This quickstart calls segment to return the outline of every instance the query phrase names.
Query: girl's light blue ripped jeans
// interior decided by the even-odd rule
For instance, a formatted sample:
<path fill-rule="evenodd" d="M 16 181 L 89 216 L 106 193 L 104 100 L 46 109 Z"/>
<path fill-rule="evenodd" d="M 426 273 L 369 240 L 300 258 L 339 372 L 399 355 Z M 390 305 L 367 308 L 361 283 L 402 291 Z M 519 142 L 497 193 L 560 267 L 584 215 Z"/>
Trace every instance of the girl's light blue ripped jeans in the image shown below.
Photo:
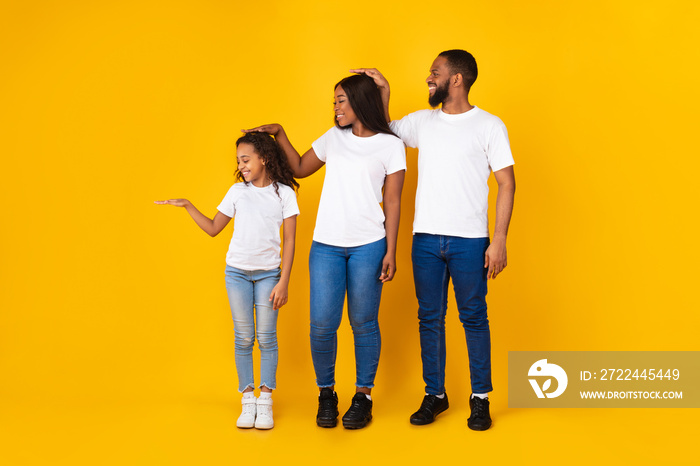
<path fill-rule="evenodd" d="M 234 324 L 235 346 L 235 360 L 239 382 L 239 392 L 243 392 L 248 387 L 255 388 L 252 352 L 256 335 L 261 356 L 260 387 L 264 386 L 272 390 L 276 389 L 276 372 L 278 361 L 278 348 L 276 327 L 278 315 L 278 310 L 272 309 L 272 303 L 268 300 L 274 287 L 279 281 L 281 269 L 247 271 L 227 266 L 225 274 L 226 287 Z"/>

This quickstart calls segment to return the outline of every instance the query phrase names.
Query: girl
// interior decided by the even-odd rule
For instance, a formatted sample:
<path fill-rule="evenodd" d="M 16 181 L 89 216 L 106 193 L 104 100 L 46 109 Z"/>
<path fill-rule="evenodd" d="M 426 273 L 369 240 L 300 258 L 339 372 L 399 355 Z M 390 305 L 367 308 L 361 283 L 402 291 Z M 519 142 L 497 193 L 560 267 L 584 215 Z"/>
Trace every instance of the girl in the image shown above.
<path fill-rule="evenodd" d="M 392 279 L 396 270 L 396 247 L 400 210 L 400 200 L 406 166 L 404 144 L 390 130 L 385 117 L 379 90 L 371 78 L 363 75 L 354 75 L 341 80 L 335 87 L 335 126 L 313 143 L 311 148 L 301 157 L 291 144 L 283 128 L 277 124 L 261 126 L 247 131 L 261 131 L 274 135 L 287 157 L 295 177 L 300 178 L 313 174 L 326 164 L 326 172 L 309 259 L 311 290 L 311 345 L 313 362 L 320 393 L 316 425 L 333 428 L 337 424 L 338 400 L 334 391 L 337 332 L 341 321 L 344 301 L 347 292 L 348 314 L 354 337 L 356 365 L 356 392 L 349 409 L 342 418 L 344 427 L 350 429 L 361 429 L 371 420 L 372 401 L 370 395 L 377 369 L 381 345 L 378 318 L 382 284 Z M 381 207 L 383 190 L 383 212 Z"/>
<path fill-rule="evenodd" d="M 243 393 L 241 414 L 237 421 L 237 428 L 271 429 L 273 425 L 271 392 L 276 388 L 276 372 L 278 357 L 276 326 L 279 308 L 287 302 L 289 282 L 295 247 L 296 217 L 299 213 L 294 188 L 300 186 L 294 179 L 286 158 L 273 138 L 263 133 L 250 133 L 237 140 L 237 165 L 236 178 L 240 181 L 231 187 L 221 203 L 213 219 L 206 217 L 187 199 L 172 199 L 155 203 L 184 207 L 200 228 L 213 237 L 220 233 L 234 216 L 234 231 L 226 258 L 225 281 L 234 322 L 235 342 L 235 359 L 239 382 L 239 391 Z M 257 400 L 254 394 L 254 384 L 252 350 L 256 333 L 261 355 L 261 395 Z M 280 271 L 280 228 L 283 224 L 282 267 Z"/>

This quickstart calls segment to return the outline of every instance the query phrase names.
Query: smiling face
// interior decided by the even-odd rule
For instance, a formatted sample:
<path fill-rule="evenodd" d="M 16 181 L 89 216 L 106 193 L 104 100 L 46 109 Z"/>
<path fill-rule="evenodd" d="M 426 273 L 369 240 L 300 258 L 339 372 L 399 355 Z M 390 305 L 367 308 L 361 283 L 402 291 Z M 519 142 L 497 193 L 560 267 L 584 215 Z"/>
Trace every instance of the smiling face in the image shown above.
<path fill-rule="evenodd" d="M 449 69 L 447 65 L 447 58 L 438 55 L 431 67 L 430 74 L 426 80 L 429 90 L 429 103 L 433 108 L 445 102 L 449 95 L 450 75 Z"/>
<path fill-rule="evenodd" d="M 340 127 L 344 127 L 351 126 L 359 121 L 349 102 L 346 94 L 342 87 L 339 85 L 335 88 L 334 97 L 334 107 L 335 117 Z"/>
<path fill-rule="evenodd" d="M 255 187 L 263 187 L 269 184 L 269 180 L 266 171 L 264 161 L 255 150 L 253 145 L 248 143 L 240 143 L 237 148 L 237 154 L 238 170 L 243 176 L 246 182 L 252 183 Z"/>

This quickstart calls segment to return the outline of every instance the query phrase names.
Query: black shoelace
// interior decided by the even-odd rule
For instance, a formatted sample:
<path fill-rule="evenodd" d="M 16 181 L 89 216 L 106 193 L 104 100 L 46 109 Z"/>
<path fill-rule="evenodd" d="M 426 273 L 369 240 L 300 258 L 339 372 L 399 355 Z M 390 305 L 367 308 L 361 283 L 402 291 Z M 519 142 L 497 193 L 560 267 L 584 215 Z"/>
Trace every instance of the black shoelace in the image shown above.
<path fill-rule="evenodd" d="M 436 396 L 425 396 L 421 406 L 421 409 L 425 409 L 430 410 L 432 411 L 435 406 L 436 405 L 442 401 L 442 399 L 441 399 Z"/>
<path fill-rule="evenodd" d="M 351 406 L 348 412 L 357 413 L 363 413 L 369 410 L 369 401 L 365 398 L 364 400 L 356 398 L 353 398 Z"/>
<path fill-rule="evenodd" d="M 486 417 L 486 400 L 477 397 L 473 397 L 473 401 L 472 416 L 476 418 Z"/>

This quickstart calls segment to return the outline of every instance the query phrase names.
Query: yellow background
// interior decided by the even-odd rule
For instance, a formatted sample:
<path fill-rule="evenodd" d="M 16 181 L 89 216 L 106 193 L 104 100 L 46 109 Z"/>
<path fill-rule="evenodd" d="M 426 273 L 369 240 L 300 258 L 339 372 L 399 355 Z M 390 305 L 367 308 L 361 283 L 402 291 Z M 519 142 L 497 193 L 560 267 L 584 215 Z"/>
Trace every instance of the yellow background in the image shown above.
<path fill-rule="evenodd" d="M 0 235 L 0 462 L 5 465 L 162 464 L 373 464 L 380 461 L 428 464 L 461 457 L 460 462 L 527 463 L 680 463 L 696 461 L 697 410 L 519 410 L 507 408 L 507 351 L 512 350 L 698 350 L 696 193 L 698 80 L 698 3 L 689 1 L 372 2 L 98 1 L 3 1 L 0 7 L 0 128 L 2 226 Z M 239 129 L 271 122 L 282 122 L 299 151 L 332 126 L 332 86 L 354 67 L 377 66 L 392 84 L 391 114 L 396 118 L 427 106 L 426 75 L 437 52 L 462 47 L 474 53 L 481 70 L 470 101 L 504 119 L 516 161 L 517 194 L 508 243 L 509 267 L 490 287 L 489 302 L 493 341 L 492 430 L 480 434 L 467 429 L 469 388 L 464 337 L 450 299 L 447 386 L 452 406 L 434 425 L 417 429 L 407 422 L 423 395 L 410 251 L 417 152 L 409 150 L 396 279 L 385 287 L 380 316 L 384 346 L 374 397 L 374 422 L 360 432 L 315 427 L 316 392 L 308 342 L 308 254 L 323 173 L 302 181 L 297 249 L 290 300 L 279 318 L 280 363 L 275 401 L 276 428 L 269 432 L 236 430 L 235 421 L 240 409 L 233 355 L 233 330 L 223 283 L 224 260 L 231 229 L 212 240 L 196 227 L 184 210 L 153 205 L 155 199 L 186 197 L 211 216 L 233 180 L 234 145 Z M 355 370 L 347 319 L 341 330 L 337 380 L 342 413 L 352 397 Z"/>

